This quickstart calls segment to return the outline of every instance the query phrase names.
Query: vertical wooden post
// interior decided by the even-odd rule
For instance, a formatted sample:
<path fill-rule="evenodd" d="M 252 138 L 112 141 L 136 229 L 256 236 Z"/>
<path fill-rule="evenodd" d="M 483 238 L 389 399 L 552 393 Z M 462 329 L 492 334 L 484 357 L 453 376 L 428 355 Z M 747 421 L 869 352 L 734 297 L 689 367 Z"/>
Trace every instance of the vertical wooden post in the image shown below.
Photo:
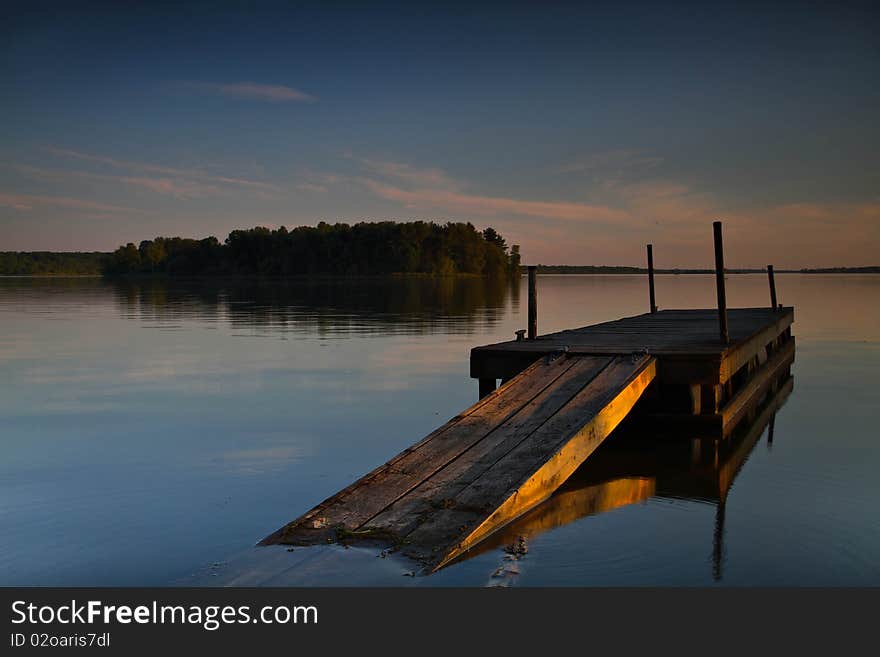
<path fill-rule="evenodd" d="M 720 335 L 721 341 L 727 345 L 729 342 L 729 338 L 724 271 L 723 245 L 722 232 L 722 223 L 718 221 L 713 222 L 716 278 L 717 294 Z"/>
<path fill-rule="evenodd" d="M 528 339 L 535 339 L 537 336 L 537 301 L 536 278 L 536 266 L 528 266 Z"/>
<path fill-rule="evenodd" d="M 770 291 L 771 304 L 771 308 L 775 310 L 777 309 L 777 298 L 776 291 L 773 264 L 767 265 L 767 269 Z"/>
<path fill-rule="evenodd" d="M 657 308 L 655 300 L 654 272 L 652 244 L 647 244 L 646 250 L 647 250 L 648 273 L 649 291 L 650 313 L 657 313 Z"/>

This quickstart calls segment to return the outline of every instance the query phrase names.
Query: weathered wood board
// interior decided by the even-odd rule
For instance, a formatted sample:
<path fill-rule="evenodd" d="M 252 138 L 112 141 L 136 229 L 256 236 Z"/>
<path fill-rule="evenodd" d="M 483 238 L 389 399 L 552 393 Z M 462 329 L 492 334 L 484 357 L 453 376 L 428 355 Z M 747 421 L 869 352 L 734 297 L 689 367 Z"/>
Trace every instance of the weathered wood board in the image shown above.
<path fill-rule="evenodd" d="M 554 354 L 542 357 L 510 381 L 406 450 L 265 539 L 263 543 L 313 544 L 356 538 L 389 542 L 430 569 L 441 567 L 487 536 L 548 498 L 612 431 L 627 414 L 657 374 L 655 358 L 643 354 L 607 356 L 577 356 Z"/>

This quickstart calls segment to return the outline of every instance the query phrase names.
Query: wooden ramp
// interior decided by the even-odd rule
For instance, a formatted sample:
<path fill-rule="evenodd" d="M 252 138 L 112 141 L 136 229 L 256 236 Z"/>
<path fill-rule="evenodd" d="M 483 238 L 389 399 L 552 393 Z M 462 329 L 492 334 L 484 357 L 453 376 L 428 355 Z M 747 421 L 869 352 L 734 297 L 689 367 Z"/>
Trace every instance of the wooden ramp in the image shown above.
<path fill-rule="evenodd" d="M 386 542 L 435 570 L 468 550 L 484 538 L 548 498 L 620 423 L 656 375 L 656 360 L 647 354 L 580 356 L 559 353 L 543 356 L 515 377 L 411 447 L 263 540 L 262 544 L 314 544 L 358 539 Z"/>

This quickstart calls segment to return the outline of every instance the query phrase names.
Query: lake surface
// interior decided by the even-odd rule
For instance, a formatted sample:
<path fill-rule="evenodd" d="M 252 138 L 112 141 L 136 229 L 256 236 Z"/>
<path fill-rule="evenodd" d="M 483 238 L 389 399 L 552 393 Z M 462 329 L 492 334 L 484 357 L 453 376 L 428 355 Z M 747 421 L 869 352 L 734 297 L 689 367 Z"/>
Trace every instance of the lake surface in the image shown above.
<path fill-rule="evenodd" d="M 255 548 L 254 543 L 411 444 L 476 400 L 478 383 L 468 378 L 468 351 L 475 345 L 507 339 L 526 324 L 525 283 L 419 279 L 333 281 L 109 282 L 98 279 L 0 278 L 0 585 L 162 585 L 201 584 L 382 585 L 880 585 L 880 453 L 876 373 L 880 368 L 880 275 L 776 275 L 780 301 L 794 306 L 797 353 L 791 391 L 763 416 L 720 474 L 695 465 L 688 441 L 657 444 L 648 436 L 604 444 L 557 496 L 463 560 L 429 577 L 407 577 L 413 565 L 370 548 Z M 641 276 L 541 276 L 539 284 L 539 333 L 549 332 L 645 312 L 647 283 Z M 714 280 L 710 275 L 667 276 L 656 279 L 659 307 L 714 307 Z M 729 276 L 729 306 L 762 306 L 769 302 L 765 275 Z M 512 559 L 503 549 L 522 535 L 529 552 Z"/>

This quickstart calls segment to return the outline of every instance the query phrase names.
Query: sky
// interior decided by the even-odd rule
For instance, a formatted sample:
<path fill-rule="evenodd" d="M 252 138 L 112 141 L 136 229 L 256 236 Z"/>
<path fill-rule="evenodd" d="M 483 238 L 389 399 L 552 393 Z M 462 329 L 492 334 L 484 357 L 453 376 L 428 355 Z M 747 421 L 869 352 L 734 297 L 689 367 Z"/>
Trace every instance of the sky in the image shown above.
<path fill-rule="evenodd" d="M 387 220 L 470 221 L 480 229 L 491 225 L 521 248 L 525 264 L 642 265 L 645 243 L 652 242 L 657 267 L 712 267 L 712 220 L 723 220 L 726 264 L 736 268 L 880 265 L 880 9 L 870 3 L 498 3 L 188 3 L 33 3 L 0 9 L 0 250 L 104 250 L 158 236 L 224 237 L 234 228 Z"/>

